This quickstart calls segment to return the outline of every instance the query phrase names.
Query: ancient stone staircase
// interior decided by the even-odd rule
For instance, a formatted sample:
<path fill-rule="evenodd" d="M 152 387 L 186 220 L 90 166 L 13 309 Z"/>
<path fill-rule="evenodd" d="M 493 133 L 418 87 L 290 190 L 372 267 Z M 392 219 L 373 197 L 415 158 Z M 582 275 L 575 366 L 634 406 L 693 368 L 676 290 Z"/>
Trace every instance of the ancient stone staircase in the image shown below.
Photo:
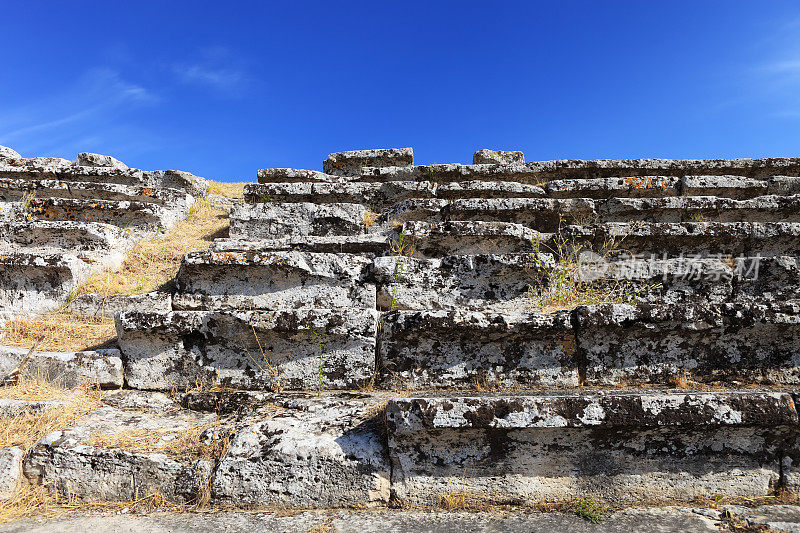
<path fill-rule="evenodd" d="M 448 497 L 473 502 L 523 504 L 587 496 L 623 503 L 765 496 L 797 491 L 800 423 L 795 403 L 800 375 L 800 275 L 798 266 L 800 159 L 563 161 L 525 163 L 520 152 L 479 151 L 472 165 L 414 165 L 411 149 L 332 153 L 322 170 L 263 169 L 231 211 L 229 236 L 184 257 L 168 308 L 125 311 L 116 315 L 120 359 L 97 360 L 109 384 L 125 383 L 123 390 L 106 393 L 99 409 L 36 443 L 22 461 L 25 479 L 79 499 L 136 499 L 155 492 L 177 502 L 314 507 L 381 505 L 435 505 Z M 25 224 L 26 231 L 2 233 L 32 276 L 48 277 L 44 259 L 71 273 L 92 250 L 120 249 L 108 243 L 127 222 L 164 225 L 198 192 L 188 175 L 123 170 L 105 158 L 101 167 L 61 163 L 57 170 L 21 172 L 44 162 L 10 165 L 0 184 L 8 224 Z M 41 211 L 24 195 L 41 190 Z M 116 210 L 135 202 L 143 204 L 114 218 Z M 56 353 L 47 367 L 63 368 Z"/>
<path fill-rule="evenodd" d="M 202 410 L 247 397 L 281 406 L 282 414 L 235 425 L 230 448 L 211 473 L 212 494 L 220 501 L 311 506 L 352 505 L 389 501 L 430 504 L 452 491 L 507 504 L 590 495 L 618 501 L 689 500 L 699 496 L 763 496 L 797 488 L 798 420 L 794 395 L 800 376 L 800 273 L 798 269 L 800 160 L 657 160 L 521 162 L 521 154 L 481 151 L 474 164 L 413 166 L 410 149 L 332 153 L 320 171 L 265 168 L 245 191 L 246 204 L 233 206 L 229 238 L 216 240 L 208 251 L 187 254 L 178 274 L 171 312 L 122 312 L 116 319 L 128 387 L 158 391 L 195 389 L 184 397 L 184 406 Z M 542 309 L 541 297 L 566 275 L 603 297 L 576 305 Z M 224 392 L 231 389 L 274 392 Z"/>
<path fill-rule="evenodd" d="M 185 216 L 194 199 L 204 194 L 208 184 L 201 178 L 180 171 L 145 171 L 130 168 L 112 157 L 82 152 L 74 162 L 58 158 L 23 158 L 5 146 L 0 153 L 0 308 L 5 315 L 46 311 L 64 302 L 66 296 L 93 272 L 118 265 L 135 241 L 153 232 L 169 228 Z"/>

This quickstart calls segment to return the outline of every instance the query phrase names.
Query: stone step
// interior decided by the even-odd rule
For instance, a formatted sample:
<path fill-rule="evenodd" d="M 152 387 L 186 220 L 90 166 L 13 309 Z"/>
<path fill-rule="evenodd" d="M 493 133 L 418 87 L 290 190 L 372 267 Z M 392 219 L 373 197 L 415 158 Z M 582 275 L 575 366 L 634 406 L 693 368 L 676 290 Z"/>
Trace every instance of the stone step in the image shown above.
<path fill-rule="evenodd" d="M 349 236 L 293 236 L 271 239 L 256 239 L 238 238 L 216 239 L 209 245 L 209 251 L 216 252 L 250 252 L 295 251 L 327 253 L 345 253 L 362 254 L 370 256 L 386 254 L 391 248 L 392 239 L 386 235 L 374 233 Z"/>
<path fill-rule="evenodd" d="M 33 198 L 28 201 L 26 212 L 31 216 L 39 220 L 58 221 L 74 221 L 93 222 L 116 225 L 122 228 L 130 228 L 139 231 L 151 231 L 161 228 L 170 228 L 181 219 L 185 217 L 186 209 L 185 203 L 182 209 L 176 209 L 147 202 L 131 201 L 94 200 L 67 198 Z"/>
<path fill-rule="evenodd" d="M 667 383 L 682 371 L 688 372 L 693 380 L 704 382 L 788 384 L 800 384 L 800 303 L 694 305 L 683 302 L 675 305 L 635 305 L 612 304 L 577 307 L 574 317 L 578 349 L 586 363 L 585 384 L 602 385 L 633 383 Z"/>
<path fill-rule="evenodd" d="M 138 169 L 125 169 L 110 167 L 78 166 L 69 161 L 56 158 L 34 158 L 15 162 L 5 161 L 0 161 L 0 178 L 30 180 L 53 180 L 75 182 L 98 182 L 137 186 L 149 185 L 142 171 Z"/>
<path fill-rule="evenodd" d="M 24 367 L 22 377 L 26 379 L 37 379 L 56 384 L 61 387 L 71 389 L 86 384 L 106 389 L 120 389 L 125 384 L 119 350 L 112 348 L 74 352 L 50 352 L 34 351 Z M 6 376 L 16 369 L 29 353 L 29 348 L 19 348 L 0 345 L 0 375 Z"/>
<path fill-rule="evenodd" d="M 124 229 L 108 224 L 93 222 L 31 220 L 31 221 L 6 222 L 0 223 L 0 249 L 5 253 L 15 252 L 46 253 L 73 253 L 94 267 L 108 266 L 121 262 L 125 251 L 133 243 L 134 233 L 129 229 Z"/>
<path fill-rule="evenodd" d="M 353 254 L 315 253 L 291 251 L 265 252 L 250 251 L 246 252 L 196 252 L 185 255 L 175 280 L 178 291 L 173 300 L 173 307 L 177 310 L 323 308 L 350 308 L 375 309 L 376 286 L 364 279 L 365 269 L 373 263 L 369 258 Z"/>
<path fill-rule="evenodd" d="M 548 290 L 586 294 L 587 298 L 609 298 L 613 301 L 633 301 L 647 303 L 710 303 L 766 301 L 781 301 L 800 297 L 800 258 L 794 256 L 762 257 L 676 257 L 670 258 L 637 256 L 604 258 L 590 254 L 574 263 L 572 259 L 556 262 L 554 253 L 456 255 L 430 259 L 396 256 L 375 257 L 370 277 L 377 285 L 377 307 L 383 310 L 423 310 L 456 309 L 519 312 L 535 310 L 540 303 L 537 296 Z"/>
<path fill-rule="evenodd" d="M 693 501 L 699 496 L 757 497 L 770 495 L 781 486 L 793 486 L 798 452 L 798 417 L 792 393 L 764 391 L 698 392 L 688 391 L 582 391 L 578 392 L 507 393 L 483 395 L 423 394 L 389 400 L 386 414 L 393 494 L 400 502 L 413 505 L 435 505 L 448 490 L 470 495 L 471 500 L 504 503 L 570 500 L 583 496 L 617 502 L 668 501 Z"/>
<path fill-rule="evenodd" d="M 68 253 L 58 254 L 44 254 L 25 252 L 16 252 L 6 253 L 0 252 L 0 307 L 3 311 L 24 314 L 37 313 L 52 309 L 63 303 L 68 294 L 89 276 L 91 269 L 87 263 Z"/>
<path fill-rule="evenodd" d="M 769 158 L 768 159 L 696 160 L 643 159 L 621 160 L 562 160 L 512 164 L 444 164 L 374 168 L 365 166 L 361 170 L 360 181 L 422 181 L 445 182 L 472 180 L 491 181 L 514 181 L 522 183 L 538 184 L 557 179 L 583 179 L 664 176 L 682 177 L 688 175 L 732 175 L 760 179 L 768 179 L 772 176 L 800 176 L 800 158 Z"/>
<path fill-rule="evenodd" d="M 441 199 L 408 199 L 395 204 L 386 214 L 387 219 L 401 222 L 412 220 L 431 222 L 454 220 L 510 222 L 527 226 L 538 231 L 553 232 L 568 224 L 576 224 L 643 221 L 648 222 L 683 222 L 704 221 L 727 222 L 797 222 L 800 209 L 800 195 L 783 196 L 771 195 L 742 200 L 704 196 L 682 197 L 592 199 L 588 198 L 482 198 L 447 200 Z"/>
<path fill-rule="evenodd" d="M 307 202 L 303 203 L 277 203 L 243 204 L 233 205 L 230 216 L 230 238 L 257 239 L 308 236 L 358 235 L 366 232 L 367 218 L 367 209 L 361 204 L 344 203 L 338 204 L 317 204 Z"/>
<path fill-rule="evenodd" d="M 400 167 L 413 165 L 413 148 L 393 148 L 391 149 L 377 149 L 348 151 L 330 154 L 323 163 L 323 171 L 331 175 L 348 176 L 359 176 L 363 167 Z"/>
<path fill-rule="evenodd" d="M 371 274 L 377 284 L 377 306 L 384 310 L 404 309 L 427 310 L 450 309 L 499 310 L 519 311 L 532 310 L 533 305 L 528 293 L 530 288 L 543 273 L 555 267 L 552 254 L 489 254 L 457 255 L 434 259 L 421 259 L 404 256 L 375 257 Z"/>
<path fill-rule="evenodd" d="M 569 311 L 550 314 L 530 312 L 505 313 L 477 312 L 458 310 L 424 311 L 394 311 L 382 314 L 378 345 L 379 361 L 383 387 L 420 388 L 448 388 L 461 389 L 497 383 L 507 387 L 576 387 L 580 384 L 574 334 Z"/>
<path fill-rule="evenodd" d="M 358 388 L 373 380 L 375 368 L 375 340 L 378 311 L 359 309 L 296 309 L 272 311 L 176 311 L 169 313 L 145 313 L 125 312 L 117 315 L 117 330 L 126 373 L 126 381 L 132 388 L 159 390 L 192 387 L 198 384 L 249 389 L 329 389 Z"/>
<path fill-rule="evenodd" d="M 285 168 L 266 168 L 257 171 L 258 182 L 262 184 L 279 183 L 336 183 L 346 181 L 346 178 L 312 170 Z"/>
<path fill-rule="evenodd" d="M 162 205 L 166 205 L 179 210 L 186 210 L 188 205 L 186 192 L 174 189 L 140 186 L 133 186 L 99 182 L 72 182 L 55 180 L 19 179 L 0 179 L 0 201 L 20 201 L 27 195 L 40 198 L 65 198 L 85 200 L 132 201 Z"/>
<path fill-rule="evenodd" d="M 591 225 L 573 225 L 562 228 L 561 239 L 567 243 L 578 243 L 595 250 L 614 249 L 636 254 L 655 254 L 659 256 L 666 253 L 670 256 L 702 254 L 721 254 L 733 256 L 755 256 L 800 255 L 800 223 L 778 222 L 707 222 L 655 223 L 638 221 L 626 223 L 616 222 Z"/>
<path fill-rule="evenodd" d="M 245 200 L 250 203 L 266 203 L 270 202 L 287 203 L 311 202 L 316 203 L 362 203 L 377 212 L 385 211 L 398 202 L 413 198 L 464 198 L 537 197 L 544 196 L 544 191 L 541 187 L 513 182 L 492 182 L 472 181 L 445 183 L 395 181 L 393 182 L 340 182 L 336 183 L 286 182 L 247 184 L 244 189 Z"/>
<path fill-rule="evenodd" d="M 181 409 L 167 395 L 125 390 L 106 393 L 99 408 L 73 422 L 62 430 L 53 432 L 33 446 L 23 462 L 23 472 L 32 484 L 50 487 L 79 501 L 132 501 L 158 494 L 173 503 L 195 503 L 200 500 L 203 487 L 207 487 L 213 473 L 214 459 L 206 455 L 214 453 L 224 430 L 215 414 Z M 197 442 L 186 439 L 184 445 L 175 446 L 186 433 L 197 435 Z"/>
<path fill-rule="evenodd" d="M 472 254 L 500 254 L 533 252 L 536 244 L 551 239 L 553 235 L 540 233 L 520 224 L 501 222 L 469 221 L 431 222 L 410 221 L 403 224 L 401 232 L 394 242 L 403 241 L 401 255 L 413 254 L 422 258 Z"/>

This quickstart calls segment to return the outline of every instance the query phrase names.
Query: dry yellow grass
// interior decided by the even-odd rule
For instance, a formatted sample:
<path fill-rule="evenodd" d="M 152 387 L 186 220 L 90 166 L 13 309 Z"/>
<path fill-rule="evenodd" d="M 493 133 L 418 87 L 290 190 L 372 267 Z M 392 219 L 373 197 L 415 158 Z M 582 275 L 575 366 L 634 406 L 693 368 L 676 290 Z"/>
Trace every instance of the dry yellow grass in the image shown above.
<path fill-rule="evenodd" d="M 227 211 L 213 206 L 208 197 L 197 201 L 190 211 L 188 217 L 165 234 L 141 241 L 134 246 L 120 268 L 95 275 L 79 288 L 76 294 L 96 293 L 101 295 L 136 294 L 150 292 L 169 283 L 176 274 L 182 258 L 187 252 L 206 250 L 211 242 L 216 238 L 226 236 L 229 223 Z"/>
<path fill-rule="evenodd" d="M 40 350 L 77 351 L 104 344 L 116 337 L 113 319 L 75 314 L 61 310 L 51 313 L 31 318 L 18 318 L 7 321 L 3 330 L 0 330 L 0 344 L 29 348 L 35 344 L 37 340 L 41 339 L 36 348 Z"/>
<path fill-rule="evenodd" d="M 200 436 L 206 430 L 210 428 L 215 424 L 209 424 L 183 429 L 156 430 L 148 429 L 132 429 L 124 430 L 111 434 L 93 434 L 86 443 L 93 446 L 151 452 L 157 452 L 184 458 L 190 457 L 208 459 L 218 459 L 223 455 L 227 447 L 227 439 L 209 444 L 202 442 Z"/>
<path fill-rule="evenodd" d="M 0 398 L 33 401 L 48 400 L 62 402 L 59 406 L 37 413 L 23 411 L 13 417 L 0 418 L 0 447 L 17 446 L 27 451 L 37 442 L 50 433 L 66 427 L 74 423 L 80 418 L 100 406 L 101 392 L 97 387 L 88 385 L 72 390 L 65 390 L 45 381 L 36 379 L 25 379 L 15 386 L 0 387 Z"/>
<path fill-rule="evenodd" d="M 243 189 L 246 183 L 240 182 L 236 183 L 218 182 L 211 182 L 208 190 L 208 194 L 213 194 L 232 199 L 243 199 Z"/>

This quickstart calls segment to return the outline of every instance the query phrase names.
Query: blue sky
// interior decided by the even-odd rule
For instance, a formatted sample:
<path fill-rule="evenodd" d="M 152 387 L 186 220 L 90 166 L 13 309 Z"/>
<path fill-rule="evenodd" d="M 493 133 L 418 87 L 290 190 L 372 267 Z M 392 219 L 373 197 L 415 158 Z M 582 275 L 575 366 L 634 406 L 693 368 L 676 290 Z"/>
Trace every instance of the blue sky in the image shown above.
<path fill-rule="evenodd" d="M 258 167 L 320 168 L 328 152 L 362 148 L 413 146 L 417 163 L 469 162 L 478 148 L 522 149 L 528 159 L 658 157 L 682 158 L 800 156 L 800 1 L 759 1 L 476 1 L 270 2 L 142 1 L 1 1 L 0 141 L 27 156 L 52 155 L 73 159 L 80 150 L 110 154 L 135 167 L 150 169 L 181 168 L 212 179 L 252 181 Z"/>

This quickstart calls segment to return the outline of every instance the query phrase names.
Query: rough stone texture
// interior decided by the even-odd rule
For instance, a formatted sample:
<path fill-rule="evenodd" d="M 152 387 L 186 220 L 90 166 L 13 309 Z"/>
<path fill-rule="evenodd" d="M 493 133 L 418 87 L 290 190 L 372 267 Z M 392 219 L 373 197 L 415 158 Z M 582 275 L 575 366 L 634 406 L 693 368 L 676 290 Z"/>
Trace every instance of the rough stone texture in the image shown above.
<path fill-rule="evenodd" d="M 76 314 L 109 318 L 113 318 L 117 312 L 134 311 L 157 312 L 169 312 L 172 308 L 172 298 L 169 292 L 152 292 L 143 294 L 127 295 L 103 295 L 94 293 L 81 295 L 69 301 L 67 308 Z"/>
<path fill-rule="evenodd" d="M 175 310 L 216 309 L 334 308 L 352 308 L 375 309 L 375 285 L 364 280 L 364 271 L 371 261 L 368 257 L 350 254 L 290 252 L 197 252 L 185 256 L 175 281 L 178 291 L 173 300 Z"/>
<path fill-rule="evenodd" d="M 800 507 L 793 505 L 764 505 L 754 508 L 746 507 L 735 505 L 728 505 L 722 506 L 723 513 L 729 515 L 747 523 L 756 532 L 759 527 L 766 527 L 771 532 L 777 532 L 796 533 L 800 532 Z"/>
<path fill-rule="evenodd" d="M 109 167 L 121 170 L 127 170 L 129 167 L 120 161 L 110 156 L 93 153 L 79 153 L 75 162 L 76 165 L 92 167 Z"/>
<path fill-rule="evenodd" d="M 0 159 L 22 159 L 21 155 L 14 150 L 8 147 L 4 146 L 0 146 Z"/>
<path fill-rule="evenodd" d="M 377 325 L 377 312 L 373 310 L 299 309 L 270 311 L 177 311 L 165 314 L 147 313 L 122 313 L 117 315 L 117 328 L 128 384 L 139 389 L 170 390 L 173 386 L 181 388 L 203 384 L 250 389 L 315 389 L 321 386 L 326 389 L 358 388 L 373 378 L 375 366 L 375 333 Z"/>
<path fill-rule="evenodd" d="M 25 313 L 35 313 L 55 307 L 72 290 L 89 276 L 89 267 L 85 262 L 71 255 L 46 253 L 42 254 L 17 252 L 3 253 L 0 249 L 0 308 L 6 312 Z"/>
<path fill-rule="evenodd" d="M 140 185 L 127 185 L 111 183 L 93 182 L 70 182 L 57 180 L 0 178 L 0 200 L 10 202 L 21 201 L 26 194 L 32 194 L 36 198 L 65 198 L 87 200 L 131 201 L 150 203 L 169 206 L 174 209 L 184 211 L 188 209 L 189 203 L 186 192 L 177 189 L 159 188 Z"/>
<path fill-rule="evenodd" d="M 111 389 L 122 388 L 124 381 L 120 350 L 109 348 L 74 352 L 50 352 L 34 351 L 24 370 L 23 375 L 33 378 L 40 378 L 67 388 L 74 388 L 82 383 L 97 384 L 102 388 Z M 0 346 L 0 376 L 5 376 L 14 370 L 28 353 L 30 349 L 5 346 Z"/>
<path fill-rule="evenodd" d="M 477 385 L 513 387 L 548 386 L 577 386 L 579 381 L 575 348 L 575 340 L 568 313 L 543 314 L 535 313 L 500 313 L 457 311 L 393 311 L 383 315 L 379 336 L 378 355 L 385 386 L 397 382 L 409 387 L 471 388 Z"/>
<path fill-rule="evenodd" d="M 33 218 L 41 220 L 60 221 L 79 221 L 103 223 L 116 225 L 128 229 L 135 229 L 141 231 L 151 231 L 161 228 L 169 228 L 185 216 L 185 211 L 177 211 L 171 208 L 165 208 L 149 202 L 51 198 L 34 198 L 29 201 L 27 211 Z"/>
<path fill-rule="evenodd" d="M 390 471 L 383 438 L 380 433 L 378 417 L 385 398 L 353 395 L 335 396 L 326 395 L 320 398 L 288 398 L 278 401 L 279 408 L 269 418 L 241 428 L 232 439 L 228 450 L 216 469 L 212 485 L 214 500 L 226 504 L 284 505 L 306 507 L 337 507 L 388 503 Z"/>
<path fill-rule="evenodd" d="M 525 162 L 523 152 L 519 151 L 499 151 L 486 149 L 482 149 L 475 152 L 473 156 L 473 164 L 520 164 Z"/>
<path fill-rule="evenodd" d="M 208 482 L 212 474 L 213 461 L 194 457 L 183 449 L 178 455 L 151 451 L 136 450 L 135 444 L 128 448 L 95 446 L 89 441 L 93 435 L 116 435 L 131 430 L 146 431 L 153 435 L 164 432 L 160 442 L 167 443 L 179 432 L 191 428 L 214 425 L 216 416 L 209 413 L 199 413 L 185 410 L 163 395 L 144 394 L 134 391 L 120 391 L 104 399 L 105 405 L 78 420 L 73 426 L 49 434 L 32 448 L 24 462 L 24 475 L 34 483 L 54 486 L 62 494 L 69 494 L 83 501 L 98 500 L 129 501 L 158 492 L 172 502 L 191 502 L 197 498 L 200 485 Z"/>
<path fill-rule="evenodd" d="M 645 177 L 623 177 L 555 180 L 548 181 L 546 188 L 547 195 L 556 198 L 586 198 L 599 199 L 615 197 L 651 197 L 674 196 L 679 194 L 680 178 L 665 176 L 647 176 Z"/>
<path fill-rule="evenodd" d="M 228 533 L 251 533 L 255 531 L 278 531 L 288 533 L 304 533 L 329 530 L 338 533 L 442 533 L 456 531 L 467 533 L 550 533 L 559 532 L 582 533 L 711 533 L 724 531 L 718 510 L 710 508 L 666 507 L 641 508 L 624 509 L 604 518 L 600 524 L 591 523 L 575 515 L 553 512 L 545 513 L 527 511 L 479 512 L 391 510 L 370 510 L 310 511 L 288 514 L 284 512 L 264 513 L 233 511 L 219 511 L 212 513 L 161 513 L 145 515 L 84 515 L 73 512 L 69 517 L 47 518 L 25 518 L 0 527 L 1 533 L 99 533 L 135 531 L 141 533 L 193 533 L 200 530 L 210 530 Z"/>
<path fill-rule="evenodd" d="M 367 209 L 362 205 L 357 204 L 270 203 L 251 205 L 235 205 L 231 212 L 230 237 L 246 239 L 276 238 L 292 236 L 318 236 L 355 235 L 365 232 L 364 220 Z"/>
<path fill-rule="evenodd" d="M 333 153 L 323 162 L 323 171 L 328 174 L 340 176 L 359 176 L 363 167 L 375 167 L 379 168 L 386 167 L 409 166 L 413 165 L 413 150 L 409 148 L 394 148 L 392 149 L 381 149 L 361 150 Z"/>
<path fill-rule="evenodd" d="M 439 257 L 449 255 L 488 254 L 503 254 L 529 252 L 534 252 L 534 244 L 550 237 L 515 223 L 471 221 L 435 222 L 433 223 L 413 221 L 404 223 L 402 230 L 403 237 L 421 257 Z"/>
<path fill-rule="evenodd" d="M 4 448 L 0 448 L 0 500 L 6 500 L 12 497 L 16 491 L 22 479 L 22 461 L 24 456 L 24 452 L 21 448 L 15 447 L 8 447 Z"/>
<path fill-rule="evenodd" d="M 168 188 L 184 190 L 191 195 L 196 198 L 204 196 L 208 190 L 209 182 L 203 178 L 194 175 L 188 172 L 176 170 L 159 170 L 155 171 L 146 171 L 141 174 L 147 185 L 155 187 Z"/>
<path fill-rule="evenodd" d="M 342 181 L 341 177 L 335 176 L 312 170 L 284 168 L 268 168 L 257 171 L 258 183 L 308 183 L 317 182 L 321 183 Z"/>
<path fill-rule="evenodd" d="M 516 502 L 601 495 L 606 499 L 628 501 L 676 499 L 693 500 L 696 496 L 717 494 L 753 496 L 770 494 L 780 478 L 779 465 L 783 439 L 797 431 L 797 415 L 790 395 L 777 393 L 693 394 L 682 392 L 674 394 L 655 393 L 650 395 L 552 395 L 527 398 L 518 396 L 427 399 L 413 398 L 392 400 L 388 406 L 389 442 L 395 497 L 411 503 L 432 503 L 451 486 L 498 501 Z"/>
<path fill-rule="evenodd" d="M 460 309 L 520 311 L 531 308 L 531 300 L 527 291 L 541 270 L 555 266 L 552 254 L 509 254 L 503 255 L 479 254 L 450 256 L 439 259 L 419 259 L 402 256 L 375 257 L 372 274 L 378 283 L 377 305 L 384 310 L 399 309 Z"/>
<path fill-rule="evenodd" d="M 788 222 L 761 223 L 757 222 L 696 222 L 674 223 L 652 223 L 640 222 L 614 222 L 588 226 L 575 225 L 564 227 L 561 233 L 565 240 L 586 244 L 596 250 L 601 250 L 610 242 L 632 253 L 649 255 L 653 254 L 660 255 L 666 253 L 670 255 L 721 254 L 733 256 L 764 256 L 785 255 L 800 250 L 800 224 Z"/>
<path fill-rule="evenodd" d="M 734 382 L 739 381 L 785 384 L 800 382 L 800 341 L 796 329 L 800 324 L 798 304 L 727 304 L 707 306 L 686 304 L 672 305 L 612 305 L 581 306 L 576 309 L 577 347 L 587 362 L 586 383 L 601 385 L 644 382 L 668 383 L 681 369 L 687 371 L 694 380 Z"/>
<path fill-rule="evenodd" d="M 273 239 L 216 239 L 209 247 L 210 252 L 270 252 L 295 250 L 305 252 L 332 253 L 348 253 L 373 255 L 386 252 L 390 246 L 390 238 L 385 235 L 372 233 L 353 236 L 330 236 L 326 237 L 310 236 L 285 237 Z"/>

